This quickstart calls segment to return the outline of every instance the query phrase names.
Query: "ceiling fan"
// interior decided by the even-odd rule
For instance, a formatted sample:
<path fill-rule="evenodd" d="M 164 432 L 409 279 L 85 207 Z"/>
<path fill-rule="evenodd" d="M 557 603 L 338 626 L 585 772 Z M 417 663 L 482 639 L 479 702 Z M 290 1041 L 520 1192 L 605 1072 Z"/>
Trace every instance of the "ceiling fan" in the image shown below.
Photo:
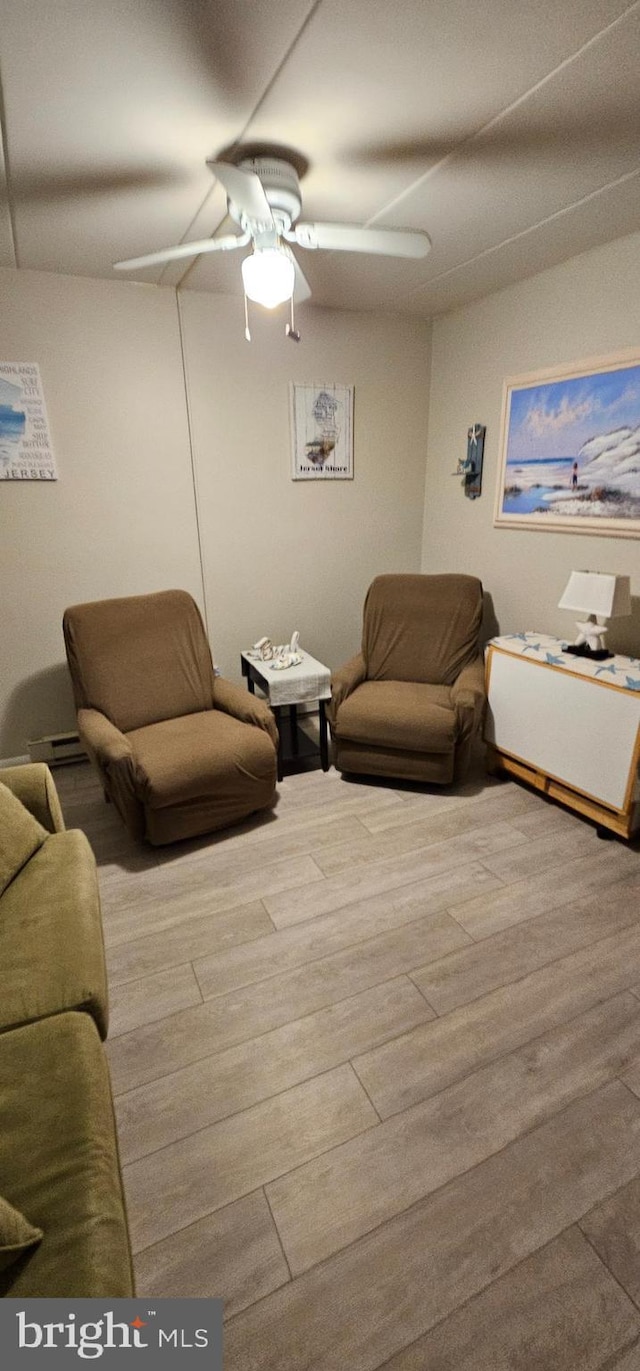
<path fill-rule="evenodd" d="M 298 173 L 293 163 L 280 157 L 266 155 L 246 158 L 236 165 L 210 159 L 206 163 L 227 194 L 228 215 L 241 231 L 179 245 L 113 264 L 119 270 L 135 270 L 205 253 L 251 247 L 250 254 L 241 262 L 245 297 L 270 308 L 287 301 L 302 301 L 310 296 L 311 289 L 289 245 L 311 250 L 322 249 L 379 254 L 402 258 L 420 258 L 426 255 L 431 245 L 428 235 L 422 232 L 328 223 L 299 222 L 302 205 Z M 287 333 L 296 338 L 293 322 Z"/>

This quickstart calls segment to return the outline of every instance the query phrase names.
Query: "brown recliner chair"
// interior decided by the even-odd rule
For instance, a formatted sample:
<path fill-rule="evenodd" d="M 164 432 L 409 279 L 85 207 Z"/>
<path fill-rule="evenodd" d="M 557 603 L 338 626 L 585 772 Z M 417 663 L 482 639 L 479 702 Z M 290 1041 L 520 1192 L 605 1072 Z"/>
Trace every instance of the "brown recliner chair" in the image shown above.
<path fill-rule="evenodd" d="M 468 575 L 393 574 L 375 578 L 364 602 L 362 651 L 333 675 L 331 703 L 328 712 L 334 744 L 334 764 L 341 771 L 445 784 L 464 775 L 473 737 L 481 727 L 485 704 L 483 659 L 478 646 L 483 597 L 481 581 Z"/>
<path fill-rule="evenodd" d="M 223 828 L 271 804 L 275 792 L 277 729 L 269 707 L 233 683 L 215 676 L 209 646 L 198 608 L 190 595 L 181 590 L 74 605 L 64 613 L 63 630 L 75 697 L 79 736 L 100 776 L 106 797 L 112 800 L 132 835 L 158 845 Z"/>

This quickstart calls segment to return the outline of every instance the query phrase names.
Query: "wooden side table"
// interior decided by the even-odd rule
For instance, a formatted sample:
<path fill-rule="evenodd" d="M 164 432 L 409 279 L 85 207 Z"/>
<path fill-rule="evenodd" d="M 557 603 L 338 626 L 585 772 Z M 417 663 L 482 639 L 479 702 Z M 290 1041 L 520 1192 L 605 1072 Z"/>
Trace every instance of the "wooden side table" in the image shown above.
<path fill-rule="evenodd" d="M 281 670 L 273 670 L 271 662 L 261 660 L 258 654 L 248 650 L 241 652 L 241 673 L 247 680 L 248 691 L 255 693 L 256 684 L 263 691 L 276 718 L 279 738 L 277 761 L 277 780 L 282 781 L 284 764 L 283 721 L 284 715 L 287 710 L 291 729 L 292 751 L 297 756 L 299 746 L 297 708 L 300 703 L 318 702 L 319 714 L 319 746 L 322 770 L 326 772 L 329 767 L 327 724 L 324 702 L 331 697 L 331 670 L 299 647 L 297 652 L 302 658 L 301 664 Z"/>
<path fill-rule="evenodd" d="M 509 772 L 621 837 L 630 838 L 640 826 L 640 660 L 617 655 L 605 661 L 589 660 L 563 652 L 562 641 L 545 635 L 524 633 L 495 637 L 486 648 L 486 668 L 488 706 L 485 733 L 495 768 Z"/>

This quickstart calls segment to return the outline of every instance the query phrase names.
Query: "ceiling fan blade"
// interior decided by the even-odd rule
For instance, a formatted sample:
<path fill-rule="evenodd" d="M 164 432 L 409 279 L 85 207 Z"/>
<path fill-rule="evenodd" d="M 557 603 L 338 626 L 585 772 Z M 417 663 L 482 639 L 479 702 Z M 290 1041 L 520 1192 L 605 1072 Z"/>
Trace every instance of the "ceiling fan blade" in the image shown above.
<path fill-rule="evenodd" d="M 256 173 L 224 162 L 208 160 L 207 164 L 210 170 L 223 187 L 232 203 L 249 219 L 270 226 L 275 222 L 262 184 Z"/>
<path fill-rule="evenodd" d="M 310 298 L 312 293 L 310 285 L 295 256 L 288 247 L 287 252 L 293 263 L 295 272 L 294 295 L 294 300 L 296 304 L 301 303 Z"/>
<path fill-rule="evenodd" d="M 325 249 L 378 254 L 401 258 L 422 258 L 427 254 L 432 244 L 426 232 L 371 228 L 359 226 L 324 223 L 298 223 L 286 236 L 291 241 L 295 241 L 300 247 L 312 249 Z"/>
<path fill-rule="evenodd" d="M 115 269 L 127 271 L 152 266 L 179 259 L 216 251 L 227 251 L 244 246 L 249 242 L 250 236 L 248 232 L 240 235 L 229 235 L 218 238 L 212 238 L 185 243 L 151 253 L 137 258 L 120 261 L 113 264 Z"/>
<path fill-rule="evenodd" d="M 11 178 L 11 194 L 17 203 L 45 203 L 84 198 L 96 198 L 103 195 L 138 193 L 147 189 L 157 190 L 176 188 L 184 181 L 184 177 L 175 170 L 165 169 L 103 167 L 86 171 L 80 169 L 62 168 L 54 174 L 50 170 L 29 172 L 14 172 Z"/>

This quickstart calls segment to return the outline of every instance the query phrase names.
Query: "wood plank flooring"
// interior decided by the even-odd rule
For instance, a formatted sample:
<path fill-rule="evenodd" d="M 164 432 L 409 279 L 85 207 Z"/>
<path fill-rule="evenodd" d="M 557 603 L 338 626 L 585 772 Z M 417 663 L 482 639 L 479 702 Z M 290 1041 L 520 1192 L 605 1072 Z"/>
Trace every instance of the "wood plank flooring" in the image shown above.
<path fill-rule="evenodd" d="M 458 790 L 360 783 L 312 770 L 282 781 L 276 810 L 224 833 L 158 850 L 132 843 L 88 767 L 80 763 L 54 773 L 67 824 L 85 829 L 98 860 L 111 998 L 110 1061 L 139 1294 L 224 1297 L 226 1371 L 640 1371 L 640 843 L 601 842 L 592 826 L 515 783 L 487 779 L 479 766 Z"/>

